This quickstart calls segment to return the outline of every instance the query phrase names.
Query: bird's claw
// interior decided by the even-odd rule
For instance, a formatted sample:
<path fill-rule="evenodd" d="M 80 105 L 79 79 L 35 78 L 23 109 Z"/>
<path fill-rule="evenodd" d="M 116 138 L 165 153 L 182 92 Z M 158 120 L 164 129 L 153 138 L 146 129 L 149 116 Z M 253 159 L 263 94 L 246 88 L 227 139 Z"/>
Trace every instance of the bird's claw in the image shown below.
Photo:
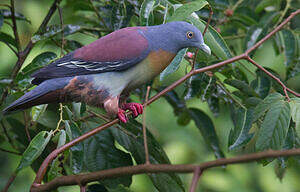
<path fill-rule="evenodd" d="M 124 123 L 127 123 L 128 119 L 126 115 L 124 110 L 119 108 L 118 110 L 118 114 L 117 115 L 119 120 Z"/>
<path fill-rule="evenodd" d="M 124 110 L 128 110 L 132 111 L 134 117 L 137 117 L 138 115 L 143 113 L 143 105 L 139 103 L 127 103 L 123 105 L 122 108 Z"/>

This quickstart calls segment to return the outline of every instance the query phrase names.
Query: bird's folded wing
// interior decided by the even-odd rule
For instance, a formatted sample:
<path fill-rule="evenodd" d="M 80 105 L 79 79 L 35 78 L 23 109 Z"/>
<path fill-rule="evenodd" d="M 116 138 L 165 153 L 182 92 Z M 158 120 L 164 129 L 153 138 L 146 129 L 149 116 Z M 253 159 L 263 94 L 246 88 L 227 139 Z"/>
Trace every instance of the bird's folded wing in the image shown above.
<path fill-rule="evenodd" d="M 32 75 L 35 79 L 31 82 L 34 84 L 38 84 L 48 79 L 73 76 L 93 74 L 114 71 L 122 71 L 127 69 L 142 61 L 142 60 L 146 58 L 149 52 L 148 42 L 138 31 L 138 29 L 130 28 L 125 28 L 104 37 L 88 45 L 74 51 L 55 61 L 43 68 L 39 70 Z"/>

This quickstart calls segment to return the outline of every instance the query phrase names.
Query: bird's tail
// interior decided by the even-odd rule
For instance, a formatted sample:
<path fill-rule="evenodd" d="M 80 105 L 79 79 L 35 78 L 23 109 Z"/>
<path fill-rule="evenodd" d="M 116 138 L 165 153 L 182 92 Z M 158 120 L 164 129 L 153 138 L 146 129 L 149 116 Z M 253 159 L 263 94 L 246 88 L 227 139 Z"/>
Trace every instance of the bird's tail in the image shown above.
<path fill-rule="evenodd" d="M 69 80 L 69 78 L 60 78 L 56 79 L 52 79 L 45 81 L 32 90 L 28 92 L 18 99 L 11 104 L 3 110 L 3 114 L 5 115 L 15 111 L 26 109 L 36 105 L 44 104 L 48 103 L 59 102 L 61 98 L 61 92 L 64 87 L 68 84 Z"/>

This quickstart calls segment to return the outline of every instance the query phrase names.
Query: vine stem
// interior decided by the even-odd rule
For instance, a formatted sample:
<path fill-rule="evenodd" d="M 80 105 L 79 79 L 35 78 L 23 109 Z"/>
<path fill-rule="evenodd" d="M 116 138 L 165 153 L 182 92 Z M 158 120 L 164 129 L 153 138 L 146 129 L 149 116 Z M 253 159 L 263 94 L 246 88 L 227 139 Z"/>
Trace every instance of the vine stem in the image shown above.
<path fill-rule="evenodd" d="M 212 70 L 234 62 L 242 59 L 246 59 L 250 58 L 248 55 L 250 52 L 257 48 L 263 43 L 270 38 L 295 16 L 300 13 L 300 8 L 294 12 L 287 18 L 277 27 L 271 32 L 261 40 L 243 54 L 239 55 L 216 64 L 197 69 L 192 70 L 184 76 L 151 98 L 146 102 L 142 105 L 145 107 L 149 105 L 182 83 L 193 75 L 203 72 L 210 71 Z M 40 184 L 46 172 L 48 166 L 57 156 L 57 155 L 75 145 L 80 142 L 101 131 L 106 129 L 120 121 L 117 119 L 115 119 L 90 131 L 73 140 L 59 148 L 51 152 L 45 160 L 44 160 L 37 173 L 32 188 L 43 188 L 47 183 L 42 185 Z M 145 171 L 144 167 L 149 165 L 139 165 L 137 170 L 140 170 L 137 172 L 131 172 L 134 174 L 142 173 L 141 170 Z M 160 167 L 160 165 L 152 165 L 151 163 L 150 166 L 155 166 L 155 169 L 157 172 L 162 171 L 160 172 L 166 171 L 166 167 L 162 167 L 162 170 L 156 170 L 157 167 Z M 286 90 L 291 93 L 298 97 L 299 97 L 299 94 L 291 90 L 285 86 Z M 120 176 L 120 174 L 114 171 L 114 177 Z M 77 181 L 76 176 L 71 176 L 75 180 L 71 182 Z M 153 169 L 146 169 L 150 173 Z M 57 183 L 55 185 L 61 182 L 55 179 Z M 124 168 L 117 168 L 118 171 Z M 72 181 L 70 181 L 63 184 L 70 185 L 67 183 Z M 104 170 L 109 172 L 111 169 L 107 170 Z M 288 150 L 288 155 L 291 150 Z M 78 175 L 79 178 L 83 175 Z M 174 165 L 167 165 L 170 166 L 176 166 Z M 132 114 L 130 112 L 126 114 Z M 68 179 L 72 178 L 68 176 Z M 98 179 L 101 179 L 100 175 Z M 226 158 L 224 161 L 227 162 Z M 297 155 L 300 150 L 298 150 Z"/>

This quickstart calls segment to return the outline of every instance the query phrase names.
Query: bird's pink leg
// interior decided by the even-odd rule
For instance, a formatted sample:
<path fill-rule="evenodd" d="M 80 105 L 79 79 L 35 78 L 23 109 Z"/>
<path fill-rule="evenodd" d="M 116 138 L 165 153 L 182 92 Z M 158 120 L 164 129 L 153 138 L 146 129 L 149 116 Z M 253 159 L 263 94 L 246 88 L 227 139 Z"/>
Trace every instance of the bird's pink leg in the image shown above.
<path fill-rule="evenodd" d="M 115 97 L 108 99 L 104 102 L 104 107 L 107 112 L 109 116 L 115 117 L 117 114 L 117 116 L 121 122 L 126 123 L 128 120 L 127 116 L 126 118 L 125 110 L 124 110 L 120 108 L 119 107 L 119 96 Z"/>
<path fill-rule="evenodd" d="M 137 117 L 138 115 L 143 113 L 143 105 L 139 103 L 127 103 L 123 104 L 121 108 L 124 110 L 129 110 L 133 112 L 134 117 Z"/>

